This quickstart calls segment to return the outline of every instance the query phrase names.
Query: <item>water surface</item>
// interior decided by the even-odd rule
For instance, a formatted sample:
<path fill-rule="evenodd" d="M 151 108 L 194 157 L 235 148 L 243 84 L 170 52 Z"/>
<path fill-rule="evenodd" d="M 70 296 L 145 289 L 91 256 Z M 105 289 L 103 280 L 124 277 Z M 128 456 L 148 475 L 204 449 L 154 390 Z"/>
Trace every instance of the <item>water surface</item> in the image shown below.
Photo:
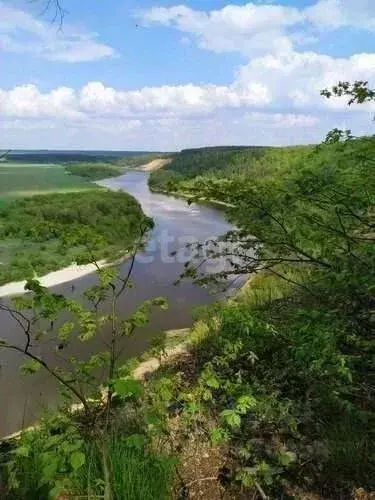
<path fill-rule="evenodd" d="M 131 194 L 140 202 L 145 213 L 154 218 L 155 226 L 150 234 L 146 248 L 138 254 L 132 275 L 132 280 L 135 286 L 126 292 L 120 301 L 120 314 L 125 316 L 144 300 L 152 297 L 163 296 L 167 298 L 170 308 L 166 311 L 157 311 L 152 314 L 150 324 L 144 329 L 137 331 L 127 342 L 125 353 L 128 357 L 135 356 L 148 348 L 150 339 L 165 330 L 188 327 L 192 322 L 192 309 L 196 306 L 206 304 L 215 299 L 208 291 L 186 280 L 177 286 L 172 285 L 183 270 L 183 264 L 189 257 L 189 253 L 185 247 L 188 242 L 194 240 L 205 240 L 222 234 L 230 227 L 221 211 L 205 205 L 194 204 L 190 206 L 184 200 L 150 192 L 147 185 L 148 174 L 144 172 L 130 172 L 120 177 L 99 182 L 102 185 L 114 189 L 121 189 Z M 54 407 L 58 399 L 54 381 L 43 371 L 33 376 L 20 376 L 19 367 L 23 356 L 3 350 L 0 355 L 0 436 L 4 436 L 36 421 L 45 408 Z M 53 291 L 79 297 L 86 288 L 96 281 L 95 273 L 74 281 L 55 287 Z M 0 312 L 1 337 L 16 340 L 22 340 L 21 331 L 6 313 Z M 75 345 L 73 354 L 77 357 L 86 357 L 91 353 L 102 349 L 101 339 L 97 338 L 93 343 Z M 121 267 L 121 273 L 126 273 L 130 262 L 124 262 Z M 170 252 L 177 251 L 176 257 L 171 257 Z"/>

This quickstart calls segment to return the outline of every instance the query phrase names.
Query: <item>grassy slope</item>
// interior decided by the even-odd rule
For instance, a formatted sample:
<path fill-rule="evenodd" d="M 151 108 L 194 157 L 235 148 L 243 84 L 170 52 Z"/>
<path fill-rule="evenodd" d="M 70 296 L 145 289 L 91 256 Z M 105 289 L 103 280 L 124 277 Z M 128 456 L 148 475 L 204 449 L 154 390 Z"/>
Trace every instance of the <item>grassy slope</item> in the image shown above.
<path fill-rule="evenodd" d="M 87 181 L 79 177 L 69 175 L 62 166 L 54 164 L 34 164 L 20 163 L 0 162 L 0 201 L 38 194 L 54 192 L 62 192 L 83 191 L 92 189 L 92 185 Z"/>

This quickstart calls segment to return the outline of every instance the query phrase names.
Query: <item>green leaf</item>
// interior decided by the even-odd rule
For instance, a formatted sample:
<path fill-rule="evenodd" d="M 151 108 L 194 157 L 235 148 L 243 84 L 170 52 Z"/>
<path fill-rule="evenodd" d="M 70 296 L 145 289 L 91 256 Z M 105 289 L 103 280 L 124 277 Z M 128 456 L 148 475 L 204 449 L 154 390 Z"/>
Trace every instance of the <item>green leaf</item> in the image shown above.
<path fill-rule="evenodd" d="M 168 303 L 165 297 L 157 297 L 152 300 L 152 304 L 159 307 L 163 310 L 167 310 L 168 308 Z"/>
<path fill-rule="evenodd" d="M 143 388 L 142 383 L 138 381 L 133 379 L 116 379 L 113 383 L 114 391 L 120 396 L 124 398 L 128 398 L 133 396 L 137 397 L 141 396 L 143 392 Z"/>
<path fill-rule="evenodd" d="M 241 423 L 241 417 L 237 412 L 236 410 L 230 409 L 226 409 L 228 410 L 223 410 L 220 415 L 221 417 L 229 427 L 234 428 L 236 427 L 240 427 Z"/>
<path fill-rule="evenodd" d="M 30 447 L 28 446 L 22 445 L 24 446 L 20 446 L 15 449 L 14 452 L 17 456 L 24 457 L 28 457 L 30 452 Z"/>
<path fill-rule="evenodd" d="M 70 463 L 72 467 L 74 470 L 78 470 L 80 468 L 85 464 L 86 458 L 84 453 L 80 451 L 75 451 L 70 457 Z"/>
<path fill-rule="evenodd" d="M 192 415 L 193 415 L 201 411 L 201 408 L 198 402 L 193 401 L 189 403 L 188 403 L 186 407 L 186 412 Z"/>
<path fill-rule="evenodd" d="M 216 445 L 226 442 L 229 438 L 229 434 L 227 430 L 220 427 L 219 427 L 212 429 L 210 433 L 210 438 L 213 444 Z"/>
<path fill-rule="evenodd" d="M 246 414 L 249 410 L 257 405 L 257 403 L 256 399 L 252 396 L 248 395 L 245 395 L 238 398 L 236 407 L 237 411 L 241 413 L 242 414 Z"/>
<path fill-rule="evenodd" d="M 210 376 L 206 378 L 205 382 L 208 387 L 212 388 L 217 389 L 220 387 L 220 383 L 217 377 L 213 375 L 210 375 Z"/>
<path fill-rule="evenodd" d="M 139 434 L 135 434 L 126 438 L 125 443 L 130 447 L 138 450 L 142 450 L 145 445 L 147 440 L 145 435 Z"/>
<path fill-rule="evenodd" d="M 290 451 L 285 451 L 287 452 L 280 453 L 278 456 L 279 462 L 282 466 L 286 467 L 292 463 L 296 461 L 296 454 Z"/>
<path fill-rule="evenodd" d="M 59 329 L 58 334 L 58 338 L 63 342 L 67 342 L 69 339 L 73 331 L 74 327 L 74 323 L 70 322 L 65 322 Z"/>
<path fill-rule="evenodd" d="M 244 467 L 243 469 L 239 471 L 236 475 L 236 480 L 240 481 L 244 487 L 249 488 L 253 487 L 255 483 L 256 479 L 256 469 L 248 467 Z"/>
<path fill-rule="evenodd" d="M 41 484 L 46 484 L 54 482 L 56 478 L 56 474 L 59 466 L 59 462 L 58 458 L 53 458 L 51 456 L 47 464 L 43 467 L 42 472 Z"/>

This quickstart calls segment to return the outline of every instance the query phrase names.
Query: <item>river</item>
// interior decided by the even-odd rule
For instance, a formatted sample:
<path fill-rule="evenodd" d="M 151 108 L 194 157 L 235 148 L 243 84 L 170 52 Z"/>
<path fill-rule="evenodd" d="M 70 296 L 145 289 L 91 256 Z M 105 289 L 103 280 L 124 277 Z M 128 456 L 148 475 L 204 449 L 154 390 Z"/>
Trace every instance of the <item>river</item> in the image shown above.
<path fill-rule="evenodd" d="M 112 179 L 101 181 L 100 185 L 113 189 L 123 190 L 131 194 L 140 202 L 145 213 L 154 219 L 155 226 L 149 235 L 145 249 L 137 255 L 132 276 L 133 288 L 125 292 L 120 301 L 120 313 L 125 316 L 144 300 L 152 297 L 163 296 L 167 298 L 169 306 L 167 311 L 153 311 L 148 327 L 138 331 L 126 342 L 126 356 L 132 357 L 148 349 L 150 339 L 165 330 L 189 327 L 192 323 L 192 310 L 196 306 L 210 303 L 215 299 L 208 291 L 186 280 L 177 286 L 172 284 L 183 270 L 183 265 L 190 256 L 185 244 L 197 240 L 203 241 L 226 232 L 230 227 L 221 211 L 209 206 L 197 204 L 188 205 L 184 200 L 150 192 L 147 185 L 148 173 L 137 171 Z M 21 375 L 19 369 L 22 357 L 18 354 L 2 350 L 0 354 L 0 436 L 8 435 L 36 421 L 45 409 L 55 407 L 58 397 L 54 381 L 43 370 L 35 375 Z M 95 273 L 56 287 L 52 291 L 80 297 L 86 288 L 96 282 Z M 16 339 L 20 337 L 21 333 L 12 319 L 5 312 L 0 312 L 1 337 Z M 74 353 L 76 357 L 86 357 L 90 354 L 101 349 L 102 345 L 99 338 L 87 344 L 74 344 Z M 125 274 L 130 262 L 124 262 L 121 266 L 121 272 Z M 169 254 L 174 251 L 178 251 L 174 257 Z"/>

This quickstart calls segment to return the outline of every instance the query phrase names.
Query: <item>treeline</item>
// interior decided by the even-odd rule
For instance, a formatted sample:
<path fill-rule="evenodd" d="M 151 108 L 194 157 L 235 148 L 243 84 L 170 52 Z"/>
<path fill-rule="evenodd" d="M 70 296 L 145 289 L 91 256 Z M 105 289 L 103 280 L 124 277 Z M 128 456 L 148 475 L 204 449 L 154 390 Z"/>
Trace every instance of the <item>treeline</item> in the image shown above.
<path fill-rule="evenodd" d="M 93 181 L 118 176 L 124 174 L 129 169 L 136 169 L 150 162 L 155 159 L 168 156 L 157 153 L 150 153 L 140 154 L 134 155 L 135 156 L 130 155 L 119 157 L 107 158 L 104 162 L 99 160 L 100 156 L 94 161 L 72 161 L 63 163 L 65 170 L 71 174 L 77 176 Z"/>
<path fill-rule="evenodd" d="M 6 154 L 6 160 L 10 162 L 33 163 L 58 163 L 77 162 L 104 163 L 115 162 L 124 158 L 128 158 L 131 163 L 133 157 L 134 158 L 139 156 L 144 157 L 155 154 L 150 152 L 124 151 L 67 151 L 41 150 L 39 151 L 11 151 Z"/>
<path fill-rule="evenodd" d="M 134 198 L 125 193 L 96 189 L 86 192 L 43 195 L 13 201 L 6 204 L 0 209 L 0 237 L 2 241 L 0 259 L 0 283 L 32 277 L 35 273 L 39 276 L 76 262 L 83 263 L 92 262 L 93 256 L 98 259 L 104 258 L 113 259 L 129 250 L 139 236 L 141 226 L 151 224 L 151 220 L 145 217 L 139 204 Z"/>
<path fill-rule="evenodd" d="M 235 174 L 247 171 L 251 166 L 254 161 L 262 157 L 271 148 L 257 147 L 223 147 L 183 150 L 173 158 L 173 161 L 162 169 L 151 173 L 149 180 L 149 185 L 151 189 L 165 191 L 177 191 L 180 187 L 180 183 L 184 181 L 196 178 L 200 176 L 225 177 Z"/>
<path fill-rule="evenodd" d="M 107 178 L 119 176 L 124 173 L 124 170 L 120 168 L 110 164 L 104 163 L 94 163 L 79 162 L 75 163 L 69 163 L 64 165 L 66 171 L 73 175 L 81 177 L 93 181 L 102 179 Z"/>

